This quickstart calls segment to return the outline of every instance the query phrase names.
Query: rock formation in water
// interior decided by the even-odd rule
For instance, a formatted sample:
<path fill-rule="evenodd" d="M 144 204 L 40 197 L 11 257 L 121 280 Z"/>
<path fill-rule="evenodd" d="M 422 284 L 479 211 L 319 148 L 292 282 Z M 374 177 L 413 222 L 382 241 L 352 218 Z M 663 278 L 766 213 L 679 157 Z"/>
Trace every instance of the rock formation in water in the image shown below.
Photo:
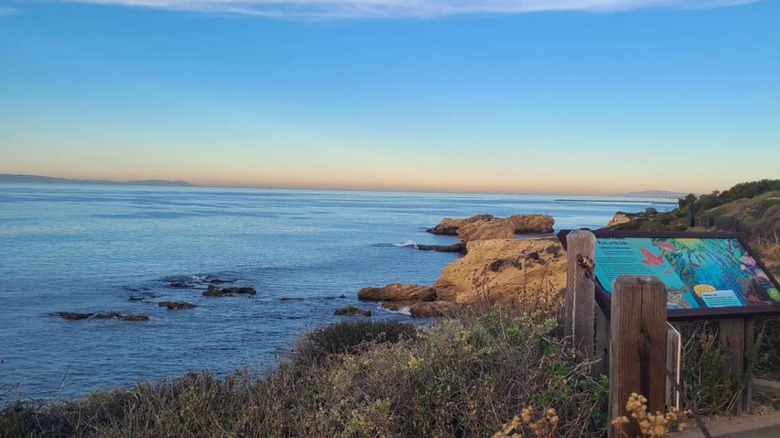
<path fill-rule="evenodd" d="M 111 320 L 119 320 L 133 322 L 141 322 L 151 320 L 147 315 L 124 315 L 118 312 L 110 312 L 94 314 L 95 313 L 60 312 L 55 312 L 50 314 L 50 315 L 59 317 L 68 320 L 83 320 L 88 319 Z"/>
<path fill-rule="evenodd" d="M 347 306 L 343 308 L 337 309 L 334 313 L 334 315 L 339 316 L 362 316 L 369 317 L 373 314 L 371 311 L 360 309 L 354 306 Z"/>
<path fill-rule="evenodd" d="M 619 212 L 614 215 L 612 219 L 608 222 L 607 227 L 610 227 L 627 223 L 631 221 L 632 220 L 629 216 L 624 213 Z"/>
<path fill-rule="evenodd" d="M 446 266 L 434 286 L 438 299 L 458 303 L 471 304 L 483 301 L 493 302 L 521 298 L 528 294 L 558 294 L 566 285 L 566 257 L 561 245 L 555 238 L 538 238 L 536 239 L 497 239 L 468 242 L 466 255 Z"/>
<path fill-rule="evenodd" d="M 358 298 L 362 300 L 373 301 L 434 301 L 436 298 L 436 292 L 434 288 L 430 287 L 421 286 L 413 284 L 390 284 L 386 286 L 378 288 L 368 287 L 361 289 L 358 293 Z"/>
<path fill-rule="evenodd" d="M 566 257 L 561 245 L 556 238 L 511 239 L 476 240 L 468 242 L 466 255 L 445 267 L 436 283 L 432 287 L 413 284 L 391 284 L 382 288 L 364 288 L 358 294 L 358 298 L 364 300 L 383 301 L 382 307 L 394 311 L 406 311 L 415 317 L 447 316 L 453 314 L 460 306 L 484 303 L 491 304 L 505 302 L 525 303 L 541 297 L 552 300 L 558 299 L 566 284 Z"/>
<path fill-rule="evenodd" d="M 451 218 L 445 218 L 437 225 L 433 228 L 427 230 L 429 233 L 441 235 L 456 235 L 459 228 L 467 224 L 480 221 L 487 221 L 495 219 L 495 216 L 487 214 L 480 215 L 476 215 L 465 219 Z"/>
<path fill-rule="evenodd" d="M 467 224 L 458 229 L 457 234 L 460 241 L 465 243 L 477 240 L 500 239 L 511 239 L 515 234 L 512 228 L 506 220 L 502 219 L 494 219 L 486 221 L 478 221 Z"/>
<path fill-rule="evenodd" d="M 169 310 L 180 310 L 191 309 L 197 307 L 197 305 L 191 303 L 185 302 L 178 302 L 164 301 L 158 303 L 158 307 L 165 307 Z"/>
<path fill-rule="evenodd" d="M 438 225 L 426 231 L 434 234 L 445 235 L 457 235 L 462 242 L 467 242 L 475 240 L 498 239 L 507 239 L 516 234 L 537 234 L 553 232 L 554 220 L 550 215 L 532 214 L 530 215 L 515 215 L 504 218 L 498 218 L 492 215 L 477 215 L 465 219 L 445 218 Z"/>
<path fill-rule="evenodd" d="M 226 297 L 238 295 L 250 295 L 252 296 L 256 294 L 256 290 L 250 287 L 237 287 L 219 288 L 213 285 L 209 285 L 207 290 L 203 292 L 202 296 L 213 297 Z"/>

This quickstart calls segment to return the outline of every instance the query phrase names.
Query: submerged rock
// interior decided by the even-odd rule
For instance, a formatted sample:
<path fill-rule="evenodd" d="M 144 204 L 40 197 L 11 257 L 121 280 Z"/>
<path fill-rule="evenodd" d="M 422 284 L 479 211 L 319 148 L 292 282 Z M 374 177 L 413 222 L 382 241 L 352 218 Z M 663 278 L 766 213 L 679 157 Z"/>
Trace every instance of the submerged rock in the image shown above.
<path fill-rule="evenodd" d="M 64 312 L 54 312 L 49 315 L 61 317 L 62 319 L 71 320 L 79 320 L 88 319 L 94 315 L 91 313 Z"/>
<path fill-rule="evenodd" d="M 145 315 L 124 315 L 118 312 L 110 312 L 94 314 L 90 313 L 64 312 L 54 312 L 49 315 L 60 317 L 67 320 L 82 320 L 89 319 L 110 320 L 135 321 L 147 321 L 151 318 Z"/>
<path fill-rule="evenodd" d="M 304 298 L 296 297 L 283 297 L 279 299 L 279 301 L 284 302 L 299 302 L 304 301 Z"/>
<path fill-rule="evenodd" d="M 322 298 L 325 300 L 329 300 L 342 299 L 346 298 L 346 295 L 342 294 L 343 295 L 335 296 L 326 296 Z"/>
<path fill-rule="evenodd" d="M 437 295 L 435 289 L 431 287 L 422 286 L 414 284 L 399 284 L 390 284 L 384 287 L 378 288 L 369 287 L 361 289 L 358 293 L 358 298 L 362 300 L 379 301 L 434 301 Z"/>
<path fill-rule="evenodd" d="M 143 322 L 151 320 L 148 316 L 144 315 L 122 315 L 118 318 L 123 321 L 134 322 Z"/>
<path fill-rule="evenodd" d="M 185 302 L 176 302 L 164 301 L 158 303 L 158 307 L 165 307 L 169 310 L 178 310 L 191 309 L 197 307 L 197 305 L 191 303 Z"/>
<path fill-rule="evenodd" d="M 461 253 L 465 252 L 466 246 L 461 242 L 455 244 L 449 245 L 434 245 L 418 244 L 413 248 L 420 250 L 426 251 L 445 252 L 454 252 Z"/>
<path fill-rule="evenodd" d="M 219 288 L 213 285 L 209 285 L 208 289 L 202 293 L 203 296 L 212 297 L 225 297 L 239 295 L 256 295 L 256 290 L 250 287 L 239 287 Z"/>
<path fill-rule="evenodd" d="M 148 321 L 151 319 L 145 315 L 124 315 L 118 312 L 108 312 L 94 315 L 94 319 L 103 319 L 118 320 L 132 322 L 141 322 Z"/>
<path fill-rule="evenodd" d="M 140 295 L 133 295 L 128 298 L 128 301 L 135 302 L 139 302 L 144 301 L 148 299 L 155 299 L 159 297 L 155 294 L 150 292 L 145 292 Z"/>
<path fill-rule="evenodd" d="M 360 309 L 354 306 L 347 306 L 343 308 L 337 309 L 334 313 L 334 315 L 339 316 L 362 316 L 369 317 L 373 314 L 371 311 Z"/>
<path fill-rule="evenodd" d="M 105 313 L 101 313 L 94 315 L 95 320 L 96 319 L 119 319 L 122 315 L 118 312 L 107 312 Z"/>
<path fill-rule="evenodd" d="M 193 288 L 194 284 L 186 282 L 181 282 L 175 281 L 177 282 L 172 282 L 168 285 L 172 288 Z"/>
<path fill-rule="evenodd" d="M 209 283 L 215 285 L 219 284 L 232 283 L 236 281 L 234 280 L 227 280 L 212 276 L 208 275 L 205 280 Z"/>

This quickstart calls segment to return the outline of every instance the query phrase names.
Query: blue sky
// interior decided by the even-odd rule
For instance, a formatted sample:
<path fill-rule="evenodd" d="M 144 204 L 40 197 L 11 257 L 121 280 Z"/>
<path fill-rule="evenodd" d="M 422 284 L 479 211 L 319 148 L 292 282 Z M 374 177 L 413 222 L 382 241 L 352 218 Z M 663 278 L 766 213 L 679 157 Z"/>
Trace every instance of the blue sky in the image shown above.
<path fill-rule="evenodd" d="M 612 193 L 648 189 L 708 192 L 744 181 L 780 177 L 780 3 L 776 1 L 744 2 L 649 0 L 496 0 L 491 2 L 370 0 L 363 2 L 330 1 L 98 0 L 91 2 L 0 1 L 0 173 L 26 173 L 66 177 L 114 179 L 180 179 L 211 185 L 547 193 Z"/>

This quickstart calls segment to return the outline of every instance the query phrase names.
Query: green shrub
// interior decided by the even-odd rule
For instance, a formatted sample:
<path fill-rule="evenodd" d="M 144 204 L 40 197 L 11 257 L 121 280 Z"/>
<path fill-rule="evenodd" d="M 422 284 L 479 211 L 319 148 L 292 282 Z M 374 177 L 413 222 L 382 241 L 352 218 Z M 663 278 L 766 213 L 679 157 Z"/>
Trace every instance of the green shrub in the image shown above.
<path fill-rule="evenodd" d="M 295 349 L 295 360 L 307 362 L 321 363 L 328 357 L 335 354 L 353 354 L 372 343 L 393 343 L 403 339 L 415 339 L 417 330 L 414 325 L 392 321 L 356 321 L 348 320 L 319 328 L 304 335 L 298 343 Z"/>

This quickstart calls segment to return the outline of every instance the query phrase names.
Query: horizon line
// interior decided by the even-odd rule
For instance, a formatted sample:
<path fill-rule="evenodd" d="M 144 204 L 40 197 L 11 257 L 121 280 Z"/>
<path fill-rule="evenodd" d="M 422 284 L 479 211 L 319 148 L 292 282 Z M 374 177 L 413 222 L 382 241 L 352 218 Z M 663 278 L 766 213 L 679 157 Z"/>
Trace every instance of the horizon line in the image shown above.
<path fill-rule="evenodd" d="M 161 187 L 177 187 L 243 189 L 278 190 L 313 191 L 333 191 L 419 193 L 448 194 L 518 195 L 557 196 L 597 196 L 620 197 L 642 197 L 631 193 L 656 192 L 683 195 L 690 192 L 658 189 L 636 190 L 621 194 L 602 192 L 579 193 L 562 191 L 558 192 L 487 191 L 481 190 L 466 191 L 462 190 L 430 189 L 421 188 L 417 189 L 354 187 L 350 188 L 344 187 L 288 186 L 217 183 L 195 183 L 184 180 L 169 180 L 161 178 L 151 178 L 132 180 L 99 179 L 85 178 L 71 178 L 43 175 L 8 173 L 1 173 L 0 177 L 25 177 L 58 180 L 60 181 L 8 181 L 0 179 L 0 183 L 33 184 L 51 184 L 114 185 Z M 671 199 L 675 196 L 644 196 L 648 198 Z"/>

